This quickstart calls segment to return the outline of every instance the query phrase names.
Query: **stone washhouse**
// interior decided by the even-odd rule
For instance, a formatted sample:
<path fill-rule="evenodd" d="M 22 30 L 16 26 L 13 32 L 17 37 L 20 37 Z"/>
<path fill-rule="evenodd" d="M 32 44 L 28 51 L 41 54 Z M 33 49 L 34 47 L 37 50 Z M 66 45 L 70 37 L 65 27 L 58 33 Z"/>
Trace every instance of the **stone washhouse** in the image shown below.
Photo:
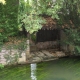
<path fill-rule="evenodd" d="M 46 24 L 43 25 L 42 29 L 41 29 L 35 34 L 34 34 L 36 39 L 34 41 L 31 37 L 28 41 L 28 46 L 29 44 L 28 50 L 26 54 L 27 57 L 31 56 L 30 57 L 31 62 L 35 62 L 46 61 L 53 60 L 63 57 L 71 55 L 68 53 L 74 50 L 73 46 L 67 45 L 61 43 L 64 39 L 64 42 L 67 38 L 66 34 L 65 36 L 64 28 L 65 26 L 65 28 L 69 26 L 65 24 L 66 25 L 61 26 L 58 24 L 57 24 L 56 20 L 54 20 L 50 17 L 45 17 L 46 21 Z M 29 36 L 30 38 L 30 35 Z"/>
<path fill-rule="evenodd" d="M 62 44 L 61 41 L 65 40 L 64 41 L 68 38 L 67 37 L 64 32 L 63 29 L 64 26 L 61 26 L 56 23 L 56 21 L 49 17 L 45 17 L 46 21 L 46 24 L 43 25 L 42 29 L 37 32 L 36 34 L 32 35 L 28 35 L 26 36 L 30 38 L 28 39 L 27 39 L 25 43 L 27 46 L 27 48 L 23 51 L 20 52 L 20 50 L 14 49 L 9 50 L 4 48 L 0 51 L 0 64 L 6 65 L 11 64 L 21 64 L 32 63 L 37 62 L 48 61 L 57 59 L 63 57 L 70 55 L 71 54 L 68 54 L 69 51 L 73 51 L 75 49 L 71 46 Z M 31 36 L 35 38 L 35 39 L 29 37 Z"/>

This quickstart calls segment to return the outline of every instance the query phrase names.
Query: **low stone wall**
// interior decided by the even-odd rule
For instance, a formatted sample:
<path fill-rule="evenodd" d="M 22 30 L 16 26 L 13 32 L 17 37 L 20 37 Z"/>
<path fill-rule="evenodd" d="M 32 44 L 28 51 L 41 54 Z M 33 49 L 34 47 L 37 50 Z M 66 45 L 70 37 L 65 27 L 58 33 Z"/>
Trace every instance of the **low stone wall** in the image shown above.
<path fill-rule="evenodd" d="M 58 48 L 58 42 L 56 41 L 48 41 L 44 42 L 40 42 L 36 44 L 37 48 L 40 49 L 44 49 L 53 48 L 55 48 L 53 49 Z"/>
<path fill-rule="evenodd" d="M 43 42 L 39 42 L 35 44 L 35 43 L 31 41 L 30 50 L 33 51 L 46 49 L 58 49 L 59 47 L 59 42 L 57 41 L 49 41 Z"/>
<path fill-rule="evenodd" d="M 0 64 L 6 65 L 19 63 L 26 62 L 26 51 L 24 50 L 25 51 L 16 49 L 10 49 L 2 48 L 0 52 Z"/>

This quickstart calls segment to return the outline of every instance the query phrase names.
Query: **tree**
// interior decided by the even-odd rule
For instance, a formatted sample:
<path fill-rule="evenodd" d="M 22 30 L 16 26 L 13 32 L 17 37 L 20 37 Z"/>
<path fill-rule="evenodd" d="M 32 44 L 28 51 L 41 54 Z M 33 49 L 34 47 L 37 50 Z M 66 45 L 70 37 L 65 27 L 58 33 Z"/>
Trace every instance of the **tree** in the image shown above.
<path fill-rule="evenodd" d="M 80 53 L 80 35 L 79 37 L 80 33 L 80 4 L 79 6 L 80 0 L 64 0 L 64 4 L 62 8 L 60 9 L 60 13 L 58 15 L 60 19 L 59 18 L 59 23 L 63 24 L 67 23 L 69 27 L 70 28 L 64 29 L 67 36 L 68 36 L 67 41 L 66 43 L 70 45 L 74 46 L 74 52 L 77 53 L 75 54 Z"/>
<path fill-rule="evenodd" d="M 58 20 L 58 13 L 57 15 L 58 12 L 61 8 L 64 0 L 60 0 L 60 4 L 58 0 L 54 1 L 56 0 L 27 0 L 26 2 L 22 0 L 20 0 L 19 13 L 19 24 L 20 22 L 19 27 L 20 29 L 22 25 L 25 24 L 25 28 L 27 31 L 28 32 L 31 34 L 38 31 L 38 30 L 42 28 L 42 24 L 46 23 L 45 22 L 44 17 L 43 19 L 43 15 L 51 16 L 53 18 L 57 18 Z"/>
<path fill-rule="evenodd" d="M 15 0 L 6 0 L 6 5 L 2 5 L 4 4 L 0 3 L 0 46 L 3 42 L 8 41 L 8 37 L 18 35 L 19 30 L 18 29 L 18 21 L 17 23 L 18 19 L 17 21 L 18 13 L 18 0 L 13 1 Z"/>

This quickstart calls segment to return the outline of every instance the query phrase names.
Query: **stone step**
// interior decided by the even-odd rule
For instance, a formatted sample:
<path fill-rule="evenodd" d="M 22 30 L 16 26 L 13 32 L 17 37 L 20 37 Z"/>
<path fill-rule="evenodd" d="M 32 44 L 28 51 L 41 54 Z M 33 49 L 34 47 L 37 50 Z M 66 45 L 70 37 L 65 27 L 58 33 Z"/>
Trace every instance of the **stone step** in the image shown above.
<path fill-rule="evenodd" d="M 42 53 L 49 57 L 54 57 L 52 54 L 45 50 L 42 50 Z"/>
<path fill-rule="evenodd" d="M 58 51 L 57 50 L 56 54 L 58 57 L 62 57 L 66 56 L 65 53 Z"/>
<path fill-rule="evenodd" d="M 44 57 L 45 56 L 40 50 L 38 53 L 39 58 L 40 57 Z"/>

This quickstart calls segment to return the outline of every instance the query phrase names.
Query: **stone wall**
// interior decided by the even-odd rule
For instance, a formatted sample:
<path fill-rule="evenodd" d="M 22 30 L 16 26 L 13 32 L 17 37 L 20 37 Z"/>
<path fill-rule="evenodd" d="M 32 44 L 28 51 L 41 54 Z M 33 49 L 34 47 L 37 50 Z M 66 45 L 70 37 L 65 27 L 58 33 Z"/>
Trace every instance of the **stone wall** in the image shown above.
<path fill-rule="evenodd" d="M 26 62 L 26 54 L 24 53 L 26 53 L 24 49 L 24 51 L 16 49 L 10 49 L 2 48 L 0 52 L 0 64 L 6 65 L 19 63 Z"/>
<path fill-rule="evenodd" d="M 52 49 L 50 48 L 55 49 L 56 49 L 60 46 L 59 45 L 57 41 L 48 41 L 44 42 L 40 42 L 36 44 L 36 47 L 39 49 Z"/>
<path fill-rule="evenodd" d="M 35 43 L 32 41 L 30 41 L 30 51 L 35 51 L 47 49 L 58 49 L 59 47 L 59 42 L 57 41 L 48 41 Z"/>

